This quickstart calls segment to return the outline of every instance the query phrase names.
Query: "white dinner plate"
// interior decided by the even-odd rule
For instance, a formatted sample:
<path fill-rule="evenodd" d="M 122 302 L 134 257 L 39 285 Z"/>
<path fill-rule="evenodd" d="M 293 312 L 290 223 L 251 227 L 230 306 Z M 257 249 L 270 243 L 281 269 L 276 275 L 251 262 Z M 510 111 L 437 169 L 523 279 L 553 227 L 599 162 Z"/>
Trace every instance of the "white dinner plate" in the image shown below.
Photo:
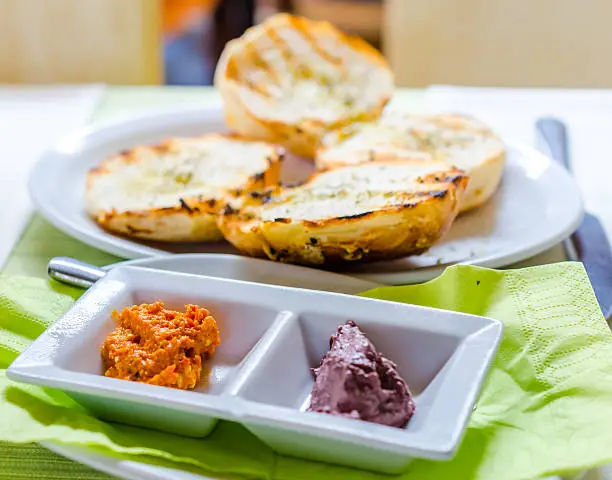
<path fill-rule="evenodd" d="M 418 283 L 438 276 L 446 266 L 458 263 L 492 267 L 501 267 L 529 258 L 555 245 L 573 232 L 580 222 L 583 212 L 579 191 L 571 177 L 564 169 L 533 149 L 525 146 L 509 146 L 507 164 L 499 191 L 486 205 L 458 217 L 449 233 L 426 254 L 393 261 L 346 266 L 342 273 L 381 283 L 394 284 Z M 70 235 L 90 245 L 124 258 L 137 258 L 169 255 L 173 253 L 238 253 L 226 243 L 212 244 L 168 244 L 132 241 L 103 231 L 84 213 L 83 200 L 86 173 L 106 156 L 135 145 L 156 142 L 171 136 L 192 135 L 226 130 L 222 112 L 217 104 L 206 108 L 156 112 L 86 129 L 69 136 L 44 155 L 32 171 L 29 182 L 29 191 L 34 203 L 43 216 L 55 226 Z M 312 163 L 308 160 L 291 157 L 284 163 L 283 180 L 295 180 L 306 177 L 312 169 Z"/>

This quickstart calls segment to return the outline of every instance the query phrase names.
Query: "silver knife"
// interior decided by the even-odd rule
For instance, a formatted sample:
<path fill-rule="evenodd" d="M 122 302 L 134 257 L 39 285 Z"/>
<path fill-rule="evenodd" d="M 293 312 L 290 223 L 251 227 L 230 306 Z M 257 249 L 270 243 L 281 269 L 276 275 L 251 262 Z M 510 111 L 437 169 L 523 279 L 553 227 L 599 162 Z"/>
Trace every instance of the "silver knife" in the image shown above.
<path fill-rule="evenodd" d="M 605 318 L 609 320 L 612 315 L 612 251 L 607 236 L 599 219 L 586 211 L 581 226 L 563 243 L 568 259 L 581 261 L 584 265 Z M 541 150 L 549 154 L 550 158 L 558 162 L 571 172 L 571 165 L 569 156 L 568 137 L 565 125 L 558 119 L 548 117 L 538 119 L 536 126 L 538 134 L 538 143 Z"/>

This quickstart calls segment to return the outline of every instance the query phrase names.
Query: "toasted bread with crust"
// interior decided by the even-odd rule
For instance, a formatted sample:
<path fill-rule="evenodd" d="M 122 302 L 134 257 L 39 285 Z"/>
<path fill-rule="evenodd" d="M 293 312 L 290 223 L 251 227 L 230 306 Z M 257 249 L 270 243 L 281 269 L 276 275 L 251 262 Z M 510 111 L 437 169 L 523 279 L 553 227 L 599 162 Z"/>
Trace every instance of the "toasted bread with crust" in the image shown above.
<path fill-rule="evenodd" d="M 218 224 L 226 239 L 239 249 L 250 255 L 286 262 L 317 266 L 323 266 L 341 262 L 382 260 L 423 253 L 448 230 L 459 210 L 459 204 L 468 182 L 468 177 L 461 171 L 439 162 L 416 160 L 400 160 L 365 164 L 335 169 L 316 174 L 304 184 L 294 187 L 280 187 L 264 192 L 253 192 L 230 204 L 218 218 Z"/>
<path fill-rule="evenodd" d="M 391 110 L 386 112 L 375 122 L 354 124 L 330 133 L 324 137 L 315 159 L 317 168 L 323 170 L 345 166 L 400 157 L 429 159 L 433 161 L 440 161 L 465 171 L 470 177 L 470 183 L 461 206 L 461 211 L 469 210 L 486 202 L 495 192 L 500 181 L 505 163 L 505 145 L 486 125 L 472 118 L 456 115 L 410 115 Z"/>
<path fill-rule="evenodd" d="M 239 38 L 228 42 L 217 65 L 214 82 L 223 99 L 227 124 L 234 130 L 243 135 L 283 145 L 295 154 L 312 158 L 322 136 L 329 131 L 357 121 L 369 121 L 377 118 L 392 95 L 394 87 L 393 75 L 382 55 L 362 39 L 344 34 L 327 22 L 313 21 L 287 14 L 276 14 L 260 24 L 249 29 Z"/>
<path fill-rule="evenodd" d="M 216 224 L 216 215 L 232 196 L 279 183 L 280 165 L 284 152 L 282 148 L 262 142 L 247 141 L 234 136 L 213 133 L 193 138 L 175 138 L 155 146 L 139 146 L 108 158 L 87 174 L 85 201 L 87 213 L 102 227 L 113 232 L 140 239 L 175 242 L 202 241 L 218 241 L 223 238 Z"/>

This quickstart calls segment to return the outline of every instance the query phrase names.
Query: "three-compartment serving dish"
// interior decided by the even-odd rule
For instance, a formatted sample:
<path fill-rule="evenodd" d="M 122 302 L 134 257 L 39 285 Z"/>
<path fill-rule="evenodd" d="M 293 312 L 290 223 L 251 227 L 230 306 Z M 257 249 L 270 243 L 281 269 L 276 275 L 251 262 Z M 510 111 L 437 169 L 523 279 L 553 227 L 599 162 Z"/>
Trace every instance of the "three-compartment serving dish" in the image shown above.
<path fill-rule="evenodd" d="M 221 419 L 240 423 L 279 453 L 395 474 L 405 469 L 412 458 L 449 459 L 458 446 L 478 394 L 501 337 L 502 323 L 481 317 L 342 294 L 283 287 L 135 267 L 117 267 L 100 280 L 14 362 L 8 371 L 10 379 L 62 389 L 99 418 L 197 437 L 206 437 Z M 191 302 L 207 307 L 216 317 L 222 342 L 214 356 L 203 365 L 205 376 L 193 392 L 104 377 L 99 347 L 114 327 L 110 313 L 136 303 L 153 302 L 161 298 L 172 309 Z M 378 349 L 394 361 L 415 396 L 416 412 L 404 430 L 327 414 L 305 412 L 313 382 L 312 372 L 328 349 L 330 336 L 346 319 L 356 321 Z"/>

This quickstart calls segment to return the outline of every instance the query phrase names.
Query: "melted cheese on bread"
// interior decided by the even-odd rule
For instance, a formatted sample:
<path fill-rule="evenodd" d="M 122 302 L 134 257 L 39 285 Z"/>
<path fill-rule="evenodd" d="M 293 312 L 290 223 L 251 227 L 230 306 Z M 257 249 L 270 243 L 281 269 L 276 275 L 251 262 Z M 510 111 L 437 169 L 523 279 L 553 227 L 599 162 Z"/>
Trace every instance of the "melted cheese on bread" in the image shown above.
<path fill-rule="evenodd" d="M 140 146 L 104 160 L 100 166 L 88 173 L 86 193 L 86 210 L 101 226 L 116 232 L 141 238 L 171 241 L 214 241 L 222 238 L 216 226 L 215 215 L 230 196 L 252 188 L 277 184 L 282 151 L 276 146 L 261 142 L 253 142 L 219 134 L 208 134 L 197 138 L 176 138 L 156 146 Z"/>
<path fill-rule="evenodd" d="M 262 220 L 267 221 L 283 218 L 312 221 L 354 216 L 391 207 L 417 203 L 426 199 L 429 192 L 439 192 L 441 187 L 439 183 L 423 183 L 422 178 L 430 174 L 447 170 L 445 165 L 434 162 L 419 162 L 411 163 L 408 169 L 404 163 L 370 164 L 357 168 L 342 168 L 317 175 L 309 182 L 299 188 L 285 189 L 271 201 L 262 206 L 259 215 Z M 446 192 L 446 185 L 440 191 Z"/>
<path fill-rule="evenodd" d="M 323 139 L 321 148 L 317 152 L 315 161 L 318 169 L 324 169 L 396 158 L 428 159 L 434 161 L 440 161 L 465 171 L 470 175 L 471 181 L 462 204 L 461 210 L 473 208 L 485 202 L 495 191 L 502 175 L 505 157 L 505 149 L 502 141 L 483 124 L 474 119 L 452 115 L 409 115 L 394 111 L 387 111 L 378 121 L 358 123 L 343 128 L 329 134 Z"/>
<path fill-rule="evenodd" d="M 321 265 L 345 261 L 389 259 L 424 252 L 447 231 L 458 212 L 459 202 L 469 179 L 464 173 L 439 162 L 416 160 L 399 160 L 391 162 L 379 162 L 335 169 L 316 174 L 305 184 L 290 188 L 278 188 L 268 192 L 255 192 L 231 204 L 219 218 L 219 225 L 226 239 L 245 253 L 281 261 L 311 265 Z"/>

